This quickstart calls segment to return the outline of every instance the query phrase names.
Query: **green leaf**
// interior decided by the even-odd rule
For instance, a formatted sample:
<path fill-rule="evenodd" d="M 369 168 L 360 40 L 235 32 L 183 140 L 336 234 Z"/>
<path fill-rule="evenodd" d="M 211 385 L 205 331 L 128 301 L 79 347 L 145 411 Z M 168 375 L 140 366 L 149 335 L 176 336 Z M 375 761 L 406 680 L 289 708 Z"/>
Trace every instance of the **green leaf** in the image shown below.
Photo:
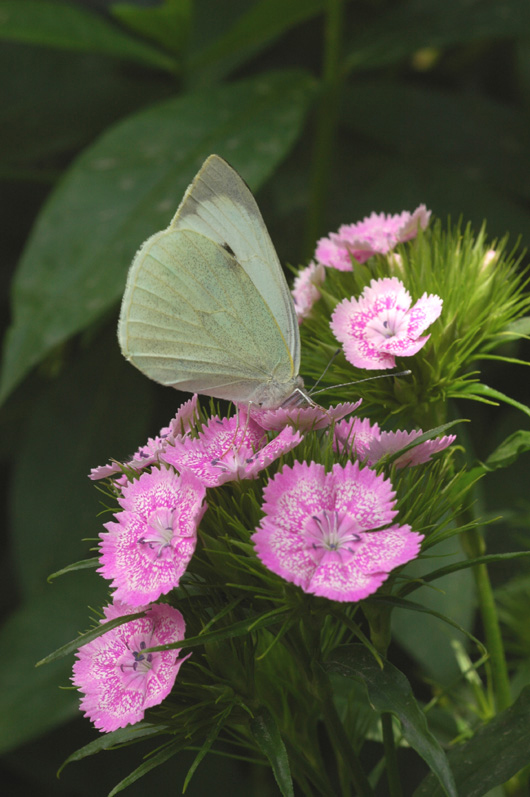
<path fill-rule="evenodd" d="M 149 427 L 149 416 L 153 409 L 153 386 L 126 363 L 119 351 L 113 324 L 92 340 L 91 349 L 83 351 L 80 345 L 70 366 L 64 365 L 64 372 L 37 394 L 19 442 L 10 495 L 14 562 L 20 590 L 25 598 L 57 588 L 47 585 L 48 575 L 88 556 L 90 547 L 95 546 L 104 521 L 111 518 L 100 516 L 102 499 L 112 505 L 111 500 L 99 493 L 88 475 L 92 467 L 107 462 L 110 457 L 125 458 L 157 430 Z M 35 517 L 46 533 L 35 534 Z M 60 580 L 74 583 L 79 574 L 75 573 Z M 101 580 L 92 574 L 94 581 Z"/>
<path fill-rule="evenodd" d="M 395 715 L 401 722 L 403 734 L 411 746 L 422 756 L 442 785 L 445 794 L 451 797 L 459 797 L 445 753 L 436 739 L 429 731 L 425 716 L 416 702 L 409 683 L 405 676 L 386 659 L 382 670 L 364 646 L 355 644 L 342 646 L 336 649 L 326 663 L 326 669 L 357 681 L 363 684 L 373 708 L 379 712 L 389 712 Z"/>
<path fill-rule="evenodd" d="M 278 622 L 282 615 L 286 613 L 289 609 L 278 609 L 267 614 L 249 618 L 211 632 L 188 638 L 182 640 L 177 643 L 157 646 L 147 649 L 148 652 L 178 648 L 181 649 L 220 642 L 220 641 L 246 635 L 252 631 L 261 628 L 265 628 Z"/>
<path fill-rule="evenodd" d="M 459 794 L 466 797 L 481 797 L 497 786 L 506 782 L 524 767 L 528 766 L 530 743 L 530 686 L 523 690 L 514 705 L 499 714 L 476 732 L 471 740 L 450 752 L 448 757 L 456 782 Z M 441 797 L 442 792 L 432 775 L 429 775 L 414 793 L 414 797 Z"/>
<path fill-rule="evenodd" d="M 294 791 L 286 749 L 274 718 L 266 707 L 261 707 L 251 721 L 250 726 L 253 735 L 258 745 L 269 761 L 273 770 L 279 789 L 284 797 L 294 797 Z"/>
<path fill-rule="evenodd" d="M 157 753 L 149 757 L 148 759 L 114 787 L 107 797 L 113 797 L 138 780 L 152 770 L 163 764 L 179 752 L 183 746 L 181 742 L 176 740 L 170 742 L 166 745 Z"/>
<path fill-rule="evenodd" d="M 212 80 L 218 80 L 271 43 L 285 32 L 322 11 L 326 5 L 325 0 L 291 0 L 287 3 L 283 0 L 259 0 L 238 18 L 231 28 L 191 59 L 189 66 L 190 77 L 203 84 Z"/>
<path fill-rule="evenodd" d="M 145 611 L 138 611 L 138 612 L 125 615 L 106 622 L 99 625 L 87 632 L 83 633 L 46 656 L 36 663 L 37 667 L 48 664 L 54 661 L 64 657 L 74 652 L 84 645 L 103 635 L 113 629 L 128 622 L 145 616 Z"/>
<path fill-rule="evenodd" d="M 127 3 L 117 3 L 110 7 L 111 13 L 119 20 L 133 31 L 160 44 L 171 53 L 180 57 L 187 41 L 191 10 L 191 0 L 163 0 L 159 6 L 144 8 Z"/>
<path fill-rule="evenodd" d="M 188 771 L 183 785 L 182 792 L 185 792 L 190 781 L 199 765 L 210 749 L 222 729 L 232 710 L 232 705 L 230 705 L 222 712 L 215 723 L 211 728 L 206 738 L 192 764 Z"/>
<path fill-rule="evenodd" d="M 33 366 L 61 342 L 91 324 L 117 302 L 122 294 L 127 269 L 139 244 L 151 234 L 166 227 L 189 182 L 205 158 L 214 151 L 227 158 L 253 189 L 262 184 L 292 147 L 301 130 L 313 91 L 313 80 L 302 72 L 284 71 L 266 75 L 162 103 L 119 123 L 79 157 L 52 195 L 40 215 L 21 260 L 13 286 L 14 322 L 6 337 L 4 366 L 0 398 L 4 398 Z"/>
<path fill-rule="evenodd" d="M 462 391 L 459 395 L 463 398 L 469 398 L 473 399 L 477 397 L 484 399 L 491 403 L 503 402 L 518 409 L 526 415 L 530 416 L 530 407 L 515 400 L 503 393 L 484 384 L 476 382 L 469 386 L 469 391 Z"/>
<path fill-rule="evenodd" d="M 0 693 L 0 752 L 4 753 L 32 740 L 73 718 L 79 716 L 79 698 L 76 690 L 60 687 L 70 687 L 72 660 L 57 662 L 46 668 L 35 668 L 35 662 L 68 637 L 74 636 L 87 621 L 87 601 L 97 605 L 104 601 L 107 588 L 102 579 L 96 580 L 93 573 L 77 573 L 75 581 L 66 579 L 52 587 L 48 586 L 43 592 L 21 606 L 6 619 L 0 631 L 0 647 L 10 653 L 0 659 L 0 679 L 2 686 Z"/>
<path fill-rule="evenodd" d="M 0 39 L 75 51 L 104 54 L 141 63 L 141 64 L 174 72 L 176 67 L 175 61 L 152 47 L 133 38 L 111 25 L 104 19 L 78 6 L 43 0 L 3 0 L 0 4 Z"/>
<path fill-rule="evenodd" d="M 89 559 L 84 560 L 73 563 L 53 573 L 48 576 L 48 582 L 52 582 L 56 578 L 63 575 L 80 570 L 93 569 L 97 567 L 100 563 L 98 558 L 94 557 Z"/>
<path fill-rule="evenodd" d="M 525 452 L 530 450 L 530 432 L 525 430 L 518 430 L 505 439 L 488 457 L 485 463 L 486 467 L 491 470 L 507 467 L 517 460 L 520 455 Z"/>
<path fill-rule="evenodd" d="M 451 626 L 441 622 L 430 614 L 415 614 L 413 621 L 408 611 L 394 611 L 392 617 L 392 629 L 394 637 L 413 659 L 420 663 L 425 672 L 439 683 L 448 684 L 460 674 L 451 645 L 451 640 L 457 635 Z M 476 601 L 473 575 L 469 569 L 465 568 L 456 573 L 436 581 L 436 589 L 421 586 L 415 594 L 415 602 L 431 612 L 447 615 L 467 632 L 471 630 L 474 618 Z M 429 550 L 429 555 L 408 564 L 400 574 L 408 579 L 425 579 L 442 566 L 467 565 L 467 559 L 461 548 L 459 541 L 452 537 L 438 543 Z M 403 594 L 408 594 L 416 584 L 403 585 Z"/>
<path fill-rule="evenodd" d="M 108 733 L 102 734 L 93 741 L 72 753 L 62 764 L 57 773 L 58 776 L 67 765 L 116 746 L 138 741 L 145 738 L 156 735 L 164 731 L 164 726 L 154 726 L 144 722 L 141 722 L 134 725 Z"/>
<path fill-rule="evenodd" d="M 360 26 L 359 31 L 346 48 L 351 54 L 346 58 L 346 69 L 370 69 L 394 63 L 422 48 L 442 48 L 467 42 L 491 39 L 514 38 L 524 36 L 530 25 L 530 8 L 525 0 L 517 0 L 504 4 L 499 4 L 498 0 L 483 0 L 479 2 L 463 3 L 459 0 L 432 0 L 428 4 L 421 0 L 411 0 L 381 14 L 376 11 L 373 23 Z"/>

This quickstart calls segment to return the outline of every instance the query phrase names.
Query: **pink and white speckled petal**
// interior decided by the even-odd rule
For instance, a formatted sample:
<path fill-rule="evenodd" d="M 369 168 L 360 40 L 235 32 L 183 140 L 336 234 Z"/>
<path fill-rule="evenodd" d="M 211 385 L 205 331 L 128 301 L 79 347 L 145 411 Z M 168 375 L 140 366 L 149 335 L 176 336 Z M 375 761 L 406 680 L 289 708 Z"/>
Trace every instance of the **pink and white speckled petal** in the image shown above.
<path fill-rule="evenodd" d="M 251 408 L 252 417 L 256 420 L 259 425 L 268 430 L 280 430 L 289 425 L 301 431 L 311 431 L 326 428 L 335 422 L 355 411 L 362 402 L 361 398 L 354 402 L 347 402 L 326 408 L 316 405 L 308 407 L 281 407 L 275 410 L 263 410 Z"/>
<path fill-rule="evenodd" d="M 380 433 L 379 425 L 375 422 L 373 426 L 368 418 L 361 419 L 356 417 L 355 419 L 345 419 L 336 424 L 333 431 L 334 438 L 333 443 L 334 450 L 340 452 L 345 451 L 361 460 L 365 459 L 367 455 L 369 445 L 374 438 L 377 439 Z"/>
<path fill-rule="evenodd" d="M 336 234 L 332 233 L 329 238 L 323 238 L 318 241 L 315 253 L 315 259 L 324 265 L 342 271 L 352 271 L 352 264 L 351 257 L 347 249 L 342 243 Z"/>
<path fill-rule="evenodd" d="M 438 295 L 424 293 L 422 297 L 416 302 L 407 315 L 409 322 L 408 335 L 415 338 L 419 335 L 439 317 L 442 311 L 443 301 Z"/>
<path fill-rule="evenodd" d="M 426 229 L 430 219 L 431 211 L 427 209 L 425 205 L 421 203 L 412 214 L 406 214 L 410 217 L 403 222 L 396 233 L 396 242 L 405 242 L 413 238 L 417 235 L 419 229 Z"/>
<path fill-rule="evenodd" d="M 180 667 L 185 659 L 178 659 L 179 649 L 143 655 L 144 648 L 176 642 L 184 638 L 185 626 L 183 618 L 179 611 L 168 605 L 142 606 L 135 610 L 117 603 L 105 611 L 105 620 L 110 620 L 133 611 L 145 610 L 146 616 L 129 622 L 107 632 L 78 650 L 72 680 L 83 694 L 80 704 L 81 708 L 99 730 L 109 732 L 143 719 L 146 708 L 159 704 L 171 691 Z"/>
<path fill-rule="evenodd" d="M 266 567 L 277 575 L 305 589 L 308 585 L 315 566 L 313 560 L 301 534 L 289 530 L 265 518 L 251 538 L 258 556 Z"/>
<path fill-rule="evenodd" d="M 423 433 L 421 429 L 408 432 L 406 431 L 383 432 L 377 440 L 373 440 L 369 445 L 368 456 L 369 462 L 376 463 L 384 456 L 394 453 L 407 446 Z M 449 435 L 423 442 L 396 459 L 393 464 L 399 468 L 424 464 L 436 453 L 446 448 L 454 442 L 456 435 Z"/>
<path fill-rule="evenodd" d="M 131 485 L 128 498 L 133 509 L 127 509 L 115 515 L 116 520 L 104 524 L 106 531 L 100 535 L 101 566 L 97 570 L 106 578 L 111 580 L 115 599 L 133 606 L 138 606 L 155 600 L 177 586 L 195 550 L 198 526 L 206 509 L 204 502 L 205 488 L 198 478 L 188 471 L 179 476 L 175 472 L 164 470 L 154 474 L 146 473 Z"/>
<path fill-rule="evenodd" d="M 367 467 L 362 468 L 358 461 L 354 462 L 349 461 L 343 466 L 337 463 L 333 467 L 332 472 L 334 492 L 333 503 L 333 509 L 340 511 L 345 511 L 355 516 L 357 523 L 361 529 L 371 529 L 387 524 L 396 516 L 397 512 L 393 507 L 395 500 L 395 495 L 390 480 Z"/>
<path fill-rule="evenodd" d="M 263 448 L 257 451 L 249 460 L 245 470 L 245 478 L 255 478 L 259 472 L 270 465 L 273 461 L 294 448 L 302 441 L 303 435 L 298 431 L 293 430 L 291 427 L 287 426 L 270 442 Z"/>
<path fill-rule="evenodd" d="M 324 560 L 314 571 L 307 587 L 306 591 L 315 595 L 342 602 L 357 602 L 374 593 L 388 577 L 389 574 L 384 572 L 366 573 L 356 567 L 354 562 L 343 564 L 333 561 Z"/>

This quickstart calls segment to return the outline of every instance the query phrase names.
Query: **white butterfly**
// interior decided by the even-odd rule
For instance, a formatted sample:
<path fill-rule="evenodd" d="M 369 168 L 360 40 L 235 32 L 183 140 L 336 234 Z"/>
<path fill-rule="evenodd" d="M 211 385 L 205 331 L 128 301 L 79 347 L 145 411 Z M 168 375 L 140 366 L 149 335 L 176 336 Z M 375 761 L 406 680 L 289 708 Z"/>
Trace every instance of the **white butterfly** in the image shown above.
<path fill-rule="evenodd" d="M 148 377 L 162 384 L 239 403 L 252 402 L 266 409 L 304 401 L 303 382 L 299 375 L 300 341 L 294 304 L 276 253 L 255 200 L 246 184 L 233 168 L 220 157 L 212 154 L 205 162 L 188 189 L 169 227 L 148 239 L 139 250 L 130 268 L 121 307 L 118 329 L 119 344 L 125 357 Z"/>

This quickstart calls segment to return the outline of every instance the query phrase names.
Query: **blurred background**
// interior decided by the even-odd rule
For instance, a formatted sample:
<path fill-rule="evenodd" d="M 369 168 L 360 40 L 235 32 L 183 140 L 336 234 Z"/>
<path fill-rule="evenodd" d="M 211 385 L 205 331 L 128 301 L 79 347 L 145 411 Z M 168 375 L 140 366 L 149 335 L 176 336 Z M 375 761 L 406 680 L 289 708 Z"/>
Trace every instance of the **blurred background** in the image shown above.
<path fill-rule="evenodd" d="M 90 609 L 106 602 L 106 585 L 91 571 L 77 571 L 48 584 L 47 576 L 72 562 L 88 558 L 100 529 L 98 493 L 87 477 L 90 467 L 127 456 L 170 419 L 182 397 L 148 381 L 122 360 L 115 338 L 118 307 L 129 263 L 144 238 L 168 224 L 189 182 L 208 153 L 217 152 L 233 164 L 254 190 L 282 263 L 297 266 L 309 263 L 318 238 L 374 212 L 396 213 L 424 202 L 438 219 L 469 222 L 477 232 L 485 219 L 492 240 L 510 233 L 510 247 L 530 244 L 530 4 L 525 0 L 253 0 L 133 0 L 126 4 L 97 0 L 0 0 L 0 56 L 2 76 L 0 151 L 2 241 L 1 296 L 4 340 L 0 425 L 1 487 L 4 494 L 0 648 L 0 768 L 4 794 L 102 796 L 139 763 L 139 749 L 126 749 L 68 766 L 58 781 L 54 775 L 65 758 L 98 735 L 80 715 L 75 692 L 68 689 L 72 657 L 35 670 L 34 663 L 90 626 Z M 506 518 L 488 529 L 489 551 L 513 550 L 528 546 L 528 457 L 486 483 L 484 514 Z M 428 697 L 427 681 L 445 682 L 455 675 L 443 626 L 426 616 L 411 627 L 397 620 L 395 654 Z M 512 666 L 523 684 L 529 679 L 530 640 L 523 610 L 530 594 L 525 567 L 496 567 L 491 576 L 512 602 L 506 629 L 511 641 Z M 187 794 L 274 795 L 274 784 L 245 765 L 213 756 L 196 773 Z M 483 458 L 514 429 L 528 426 L 528 418 L 510 408 L 466 407 L 478 458 Z M 173 760 L 126 792 L 179 793 L 193 753 Z M 476 624 L 472 580 L 465 570 L 458 589 L 444 596 L 444 611 L 472 631 Z M 485 368 L 484 381 L 520 401 L 529 401 L 525 369 Z M 335 15 L 339 35 L 324 45 Z M 523 343 L 507 353 L 529 359 Z"/>

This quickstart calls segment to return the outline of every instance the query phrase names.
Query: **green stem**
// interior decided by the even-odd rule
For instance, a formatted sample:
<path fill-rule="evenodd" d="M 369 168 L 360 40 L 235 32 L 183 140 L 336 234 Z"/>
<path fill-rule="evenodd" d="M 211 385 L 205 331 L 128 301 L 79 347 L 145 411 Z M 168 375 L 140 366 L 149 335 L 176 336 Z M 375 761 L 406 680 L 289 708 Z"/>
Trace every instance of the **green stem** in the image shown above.
<path fill-rule="evenodd" d="M 323 70 L 320 99 L 317 112 L 310 181 L 310 198 L 306 234 L 306 248 L 308 256 L 313 253 L 315 242 L 321 231 L 334 146 L 338 115 L 342 82 L 341 65 L 341 40 L 343 25 L 343 0 L 328 0 L 325 22 L 324 37 Z"/>
<path fill-rule="evenodd" d="M 373 791 L 363 769 L 356 753 L 352 746 L 334 705 L 332 692 L 329 680 L 319 663 L 315 662 L 312 669 L 314 674 L 318 693 L 321 703 L 324 721 L 331 741 L 335 749 L 339 770 L 344 769 L 355 788 L 356 797 L 373 797 Z M 343 795 L 348 794 L 343 785 Z"/>
<path fill-rule="evenodd" d="M 472 567 L 476 585 L 480 610 L 484 630 L 486 646 L 490 655 L 490 660 L 494 698 L 497 713 L 509 707 L 512 703 L 510 686 L 504 649 L 497 610 L 486 564 Z M 473 557 L 484 555 L 486 549 L 483 535 L 477 527 L 463 533 L 463 545 L 468 556 Z"/>
<path fill-rule="evenodd" d="M 385 712 L 381 715 L 384 750 L 385 754 L 386 770 L 390 797 L 402 797 L 402 793 L 398 767 L 392 720 L 392 714 Z"/>

